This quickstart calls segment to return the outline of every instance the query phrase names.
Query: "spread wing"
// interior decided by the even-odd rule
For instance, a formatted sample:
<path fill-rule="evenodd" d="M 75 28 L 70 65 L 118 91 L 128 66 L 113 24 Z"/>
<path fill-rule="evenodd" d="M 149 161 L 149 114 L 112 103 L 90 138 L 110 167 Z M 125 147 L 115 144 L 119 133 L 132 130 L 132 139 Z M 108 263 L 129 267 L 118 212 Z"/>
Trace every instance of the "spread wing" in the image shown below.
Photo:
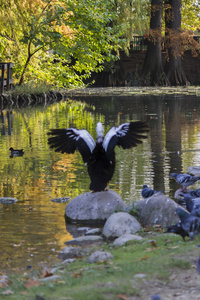
<path fill-rule="evenodd" d="M 51 129 L 49 133 L 47 134 L 52 136 L 48 138 L 48 143 L 52 149 L 54 147 L 56 152 L 66 153 L 71 154 L 69 153 L 74 153 L 76 149 L 79 150 L 79 151 L 82 156 L 84 162 L 87 163 L 93 150 L 95 147 L 95 142 L 93 138 L 89 133 L 89 132 L 83 129 L 81 130 L 74 128 L 70 128 L 66 129 Z"/>
<path fill-rule="evenodd" d="M 124 149 L 128 149 L 132 147 L 134 147 L 141 143 L 143 139 L 147 138 L 147 135 L 144 135 L 149 131 L 146 123 L 141 121 L 137 121 L 135 122 L 125 123 L 120 125 L 119 127 L 112 127 L 106 135 L 103 142 L 103 147 L 107 155 L 107 158 L 110 159 L 116 145 L 120 146 Z"/>

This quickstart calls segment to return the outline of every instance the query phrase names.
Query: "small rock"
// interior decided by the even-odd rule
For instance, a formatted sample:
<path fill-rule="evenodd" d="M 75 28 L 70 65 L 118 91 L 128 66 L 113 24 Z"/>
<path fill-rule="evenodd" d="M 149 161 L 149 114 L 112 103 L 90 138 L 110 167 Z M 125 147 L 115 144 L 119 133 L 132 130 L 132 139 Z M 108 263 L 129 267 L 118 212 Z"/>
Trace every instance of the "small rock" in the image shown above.
<path fill-rule="evenodd" d="M 72 240 L 70 240 L 64 243 L 67 245 L 83 245 L 98 244 L 98 245 L 103 243 L 103 238 L 99 236 L 83 236 L 76 238 Z"/>
<path fill-rule="evenodd" d="M 88 230 L 92 229 L 89 227 L 79 227 L 81 228 L 77 228 L 77 232 L 81 234 L 85 234 L 89 231 Z"/>
<path fill-rule="evenodd" d="M 135 240 L 140 240 L 144 239 L 140 236 L 129 234 L 125 234 L 114 240 L 113 245 L 117 246 L 121 246 L 128 242 L 128 241 Z"/>
<path fill-rule="evenodd" d="M 100 262 L 98 261 L 102 262 L 107 261 L 113 258 L 113 255 L 110 253 L 102 251 L 97 251 L 93 253 L 92 253 L 89 259 L 89 262 L 91 263 Z"/>
<path fill-rule="evenodd" d="M 0 203 L 3 204 L 8 205 L 16 203 L 18 200 L 16 198 L 6 197 L 1 197 L 0 199 Z"/>
<path fill-rule="evenodd" d="M 89 230 L 84 234 L 88 236 L 89 235 L 100 235 L 102 232 L 103 231 L 99 228 L 96 228 L 92 229 Z"/>
<path fill-rule="evenodd" d="M 142 278 L 146 277 L 146 274 L 140 273 L 136 274 L 135 273 L 134 278 Z"/>
<path fill-rule="evenodd" d="M 51 199 L 51 202 L 60 203 L 64 203 L 69 201 L 71 199 L 68 197 L 59 197 L 61 198 L 57 198 Z"/>
<path fill-rule="evenodd" d="M 51 275 L 53 276 L 49 276 L 44 278 L 39 279 L 41 282 L 52 281 L 56 280 L 61 279 L 61 276 L 59 275 Z"/>
<path fill-rule="evenodd" d="M 140 228 L 141 230 L 141 226 L 139 223 L 134 217 L 127 213 L 123 212 L 119 212 L 114 214 L 109 217 L 104 226 L 102 234 L 108 239 L 114 239 L 117 237 L 119 237 L 125 234 L 133 234 L 139 230 Z"/>
<path fill-rule="evenodd" d="M 65 264 L 72 263 L 76 260 L 72 258 L 73 259 L 64 259 L 66 260 L 62 261 L 62 264 Z"/>
<path fill-rule="evenodd" d="M 59 254 L 59 258 L 63 260 L 79 257 L 84 254 L 84 249 L 78 248 L 80 247 L 73 247 L 67 246 L 69 247 L 64 247 L 62 251 Z"/>

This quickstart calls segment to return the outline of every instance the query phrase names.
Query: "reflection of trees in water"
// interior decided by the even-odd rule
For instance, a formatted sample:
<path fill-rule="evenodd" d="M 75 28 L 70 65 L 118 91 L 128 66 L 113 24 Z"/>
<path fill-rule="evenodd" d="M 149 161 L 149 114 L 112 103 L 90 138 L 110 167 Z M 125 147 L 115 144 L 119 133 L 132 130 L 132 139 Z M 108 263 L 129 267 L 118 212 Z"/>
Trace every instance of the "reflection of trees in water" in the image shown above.
<path fill-rule="evenodd" d="M 1 123 L 1 135 L 11 135 L 11 133 L 13 126 L 13 114 L 12 110 L 1 110 L 1 117 L 0 115 Z"/>

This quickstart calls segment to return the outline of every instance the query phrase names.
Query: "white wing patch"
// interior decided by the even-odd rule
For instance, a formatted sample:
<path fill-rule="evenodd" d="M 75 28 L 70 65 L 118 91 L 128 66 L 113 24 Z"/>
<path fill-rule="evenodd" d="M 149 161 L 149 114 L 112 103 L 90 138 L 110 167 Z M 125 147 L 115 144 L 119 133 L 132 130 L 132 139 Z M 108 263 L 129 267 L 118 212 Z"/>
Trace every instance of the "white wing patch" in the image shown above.
<path fill-rule="evenodd" d="M 119 137 L 125 136 L 127 133 L 128 132 L 130 123 L 125 123 L 123 124 L 122 124 L 116 128 L 115 127 L 116 133 L 116 135 Z"/>
<path fill-rule="evenodd" d="M 114 127 L 112 127 L 105 136 L 104 141 L 103 139 L 103 143 L 102 145 L 105 151 L 107 152 L 107 149 L 110 141 L 112 137 L 116 135 L 116 128 Z"/>
<path fill-rule="evenodd" d="M 67 135 L 71 138 L 75 139 L 77 141 L 81 138 L 82 138 L 89 148 L 91 152 L 94 150 L 95 146 L 95 142 L 93 138 L 89 133 L 87 130 L 83 129 L 81 130 L 73 128 L 68 128 L 66 132 Z M 74 135 L 72 133 L 73 131 Z"/>

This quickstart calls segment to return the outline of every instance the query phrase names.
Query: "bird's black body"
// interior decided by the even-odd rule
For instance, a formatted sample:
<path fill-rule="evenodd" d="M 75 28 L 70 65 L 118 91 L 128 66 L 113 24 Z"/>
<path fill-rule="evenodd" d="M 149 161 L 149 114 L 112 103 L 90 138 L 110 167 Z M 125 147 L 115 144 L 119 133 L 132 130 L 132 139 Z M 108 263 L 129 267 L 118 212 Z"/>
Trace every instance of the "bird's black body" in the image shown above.
<path fill-rule="evenodd" d="M 18 149 L 20 150 L 16 149 L 15 149 L 11 147 L 10 147 L 10 149 L 9 149 L 11 152 L 10 158 L 17 157 L 18 156 L 19 157 L 24 155 L 24 153 L 23 149 Z"/>
<path fill-rule="evenodd" d="M 115 146 L 119 146 L 124 149 L 128 149 L 142 143 L 142 139 L 148 138 L 145 134 L 149 130 L 145 122 L 138 121 L 136 122 L 124 123 L 117 127 L 112 127 L 104 137 L 103 134 L 103 127 L 101 123 L 97 123 L 97 138 L 95 142 L 91 135 L 84 129 L 80 130 L 75 128 L 61 129 L 52 129 L 48 134 L 52 136 L 47 140 L 51 148 L 55 148 L 55 151 L 65 153 L 74 153 L 77 149 L 82 156 L 83 160 L 87 165 L 90 178 L 91 179 L 90 190 L 97 192 L 98 191 L 104 191 L 113 175 L 115 168 L 115 154 L 114 150 Z"/>
<path fill-rule="evenodd" d="M 166 233 L 172 233 L 180 235 L 183 239 L 185 242 L 185 237 L 188 236 L 189 238 L 189 234 L 182 228 L 182 224 L 180 220 L 178 223 L 167 227 L 167 231 L 163 232 Z"/>
<path fill-rule="evenodd" d="M 190 214 L 183 209 L 179 207 L 177 207 L 176 210 L 176 212 L 180 219 L 182 226 L 182 227 L 188 234 L 191 240 L 197 235 L 200 235 L 200 218 L 197 217 L 191 214 Z"/>
<path fill-rule="evenodd" d="M 111 179 L 114 173 L 115 167 L 115 154 L 114 150 L 110 161 L 107 160 L 106 154 L 104 149 L 101 144 L 97 144 L 91 155 L 90 160 L 88 163 L 88 173 L 91 179 L 90 187 L 90 190 L 95 191 L 102 191 L 106 189 L 108 183 Z"/>

